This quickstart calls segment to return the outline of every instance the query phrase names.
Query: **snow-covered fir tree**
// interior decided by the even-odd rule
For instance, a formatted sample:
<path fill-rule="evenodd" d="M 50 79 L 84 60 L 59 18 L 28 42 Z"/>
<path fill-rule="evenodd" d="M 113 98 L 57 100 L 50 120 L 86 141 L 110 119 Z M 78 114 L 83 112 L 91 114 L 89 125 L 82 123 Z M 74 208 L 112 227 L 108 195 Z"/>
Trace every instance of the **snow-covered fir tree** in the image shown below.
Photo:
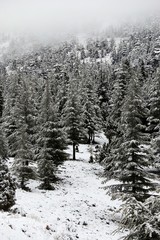
<path fill-rule="evenodd" d="M 38 163 L 38 169 L 40 178 L 42 181 L 42 185 L 41 183 L 40 188 L 51 190 L 54 189 L 52 183 L 55 182 L 56 178 L 57 167 L 58 165 L 63 163 L 67 156 L 64 151 L 66 147 L 66 139 L 65 135 L 57 122 L 56 115 L 56 108 L 53 107 L 53 104 L 51 96 L 50 87 L 48 80 L 49 79 L 45 79 L 45 89 L 42 97 L 41 108 L 41 112 L 39 116 L 38 124 L 39 124 L 38 140 L 39 150 L 37 155 Z"/>
<path fill-rule="evenodd" d="M 121 218 L 122 228 L 120 229 L 125 229 L 126 227 L 131 231 L 122 239 L 127 240 L 135 239 L 138 240 L 145 240 L 143 239 L 151 240 L 155 240 L 160 239 L 160 230 L 159 226 L 160 222 L 159 215 L 159 205 L 160 201 L 159 196 L 155 196 L 157 197 L 152 197 L 148 198 L 143 204 L 141 201 L 137 201 L 137 199 L 133 197 L 129 197 L 126 202 L 122 205 L 122 220 Z"/>
<path fill-rule="evenodd" d="M 17 145 L 15 153 L 14 162 L 12 168 L 13 173 L 17 176 L 17 180 L 19 183 L 19 187 L 20 187 L 25 190 L 29 190 L 30 189 L 26 186 L 27 184 L 29 179 L 35 179 L 36 173 L 35 169 L 30 165 L 33 161 L 33 157 L 32 148 L 27 132 L 27 126 L 26 124 L 21 122 L 17 125 L 16 140 L 16 145 Z"/>
<path fill-rule="evenodd" d="M 149 196 L 149 190 L 154 189 L 154 185 L 149 179 L 150 176 L 146 169 L 146 167 L 150 166 L 150 155 L 146 147 L 142 146 L 147 143 L 148 138 L 145 132 L 145 127 L 142 121 L 146 114 L 146 110 L 143 106 L 143 103 L 140 94 L 140 89 L 137 78 L 131 79 L 128 89 L 128 93 L 126 97 L 121 118 L 122 136 L 114 151 L 115 160 L 113 157 L 110 166 L 110 171 L 112 172 L 112 176 L 120 181 L 120 183 L 111 187 L 113 192 L 121 193 L 130 194 L 140 201 L 142 201 Z M 105 167 L 108 168 L 108 166 Z"/>
<path fill-rule="evenodd" d="M 83 125 L 86 130 L 87 130 L 88 138 L 88 143 L 94 143 L 95 141 L 95 133 L 102 125 L 102 118 L 100 108 L 98 103 L 97 94 L 94 88 L 94 84 L 93 86 L 88 78 L 88 82 L 85 87 L 85 94 L 83 100 L 82 98 L 83 112 L 82 116 L 83 120 Z"/>
<path fill-rule="evenodd" d="M 149 104 L 150 113 L 149 111 L 149 116 L 147 120 L 148 120 L 148 126 L 147 130 L 152 134 L 153 138 L 159 130 L 160 118 L 160 69 L 158 69 L 156 73 L 155 77 L 152 82 L 152 85 L 150 87 L 150 93 Z"/>
<path fill-rule="evenodd" d="M 0 210 L 7 210 L 15 204 L 15 192 L 16 186 L 14 181 L 11 176 L 11 175 L 7 166 L 5 156 L 6 158 L 6 152 L 4 140 L 4 136 L 2 132 L 2 128 L 0 126 L 0 140 L 1 138 L 0 145 Z"/>
<path fill-rule="evenodd" d="M 29 179 L 34 178 L 35 173 L 33 169 L 30 165 L 30 164 L 33 160 L 31 137 L 33 122 L 32 125 L 30 123 L 32 118 L 30 113 L 32 108 L 31 107 L 31 103 L 29 106 L 29 94 L 27 86 L 23 75 L 19 77 L 19 79 L 16 90 L 17 92 L 17 96 L 16 96 L 14 105 L 12 107 L 10 114 L 9 119 L 13 118 L 14 124 L 14 128 L 11 133 L 7 137 L 8 141 L 9 149 L 10 156 L 14 156 L 14 161 L 12 170 L 17 177 L 19 182 L 20 182 L 20 187 L 24 189 L 27 189 L 26 184 Z M 7 135 L 7 131 L 6 130 L 6 135 Z M 4 127 L 6 128 L 6 124 Z"/>
<path fill-rule="evenodd" d="M 72 143 L 73 149 L 73 160 L 77 159 L 76 158 L 76 145 L 78 145 L 81 139 L 82 127 L 82 112 L 81 112 L 79 99 L 77 93 L 77 92 L 72 93 L 72 91 L 70 95 L 69 93 L 69 96 L 64 108 L 63 113 L 64 128 L 67 133 L 69 139 Z"/>

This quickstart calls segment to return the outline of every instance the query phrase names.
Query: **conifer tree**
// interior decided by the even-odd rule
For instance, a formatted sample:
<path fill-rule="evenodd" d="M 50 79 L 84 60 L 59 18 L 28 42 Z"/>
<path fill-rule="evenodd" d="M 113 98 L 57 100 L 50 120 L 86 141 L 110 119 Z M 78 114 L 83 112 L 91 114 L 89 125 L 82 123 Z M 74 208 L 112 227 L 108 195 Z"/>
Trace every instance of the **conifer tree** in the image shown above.
<path fill-rule="evenodd" d="M 122 141 L 122 135 L 123 135 L 121 126 L 121 122 L 122 108 L 125 101 L 126 93 L 127 88 L 131 71 L 129 62 L 126 60 L 123 62 L 121 62 L 120 67 L 115 70 L 113 76 L 112 75 L 114 82 L 112 92 L 111 91 L 112 94 L 109 101 L 109 105 L 107 110 L 108 112 L 108 116 L 106 120 L 106 126 L 105 132 L 109 140 L 109 143 L 106 149 L 106 156 L 104 160 L 105 166 L 105 171 L 104 176 L 105 174 L 108 178 L 112 178 L 113 173 L 115 172 L 111 170 L 116 166 L 115 162 L 119 162 L 117 158 L 118 156 L 119 147 Z"/>
<path fill-rule="evenodd" d="M 106 129 L 107 135 L 109 139 L 109 142 L 114 141 L 114 138 L 120 136 L 119 126 L 120 118 L 121 118 L 122 106 L 123 106 L 127 88 L 131 74 L 131 69 L 129 61 L 126 59 L 121 62 L 120 67 L 116 68 L 114 72 L 114 77 L 113 81 L 114 81 L 112 93 L 109 103 L 108 117 L 106 123 Z"/>
<path fill-rule="evenodd" d="M 0 117 L 2 117 L 3 110 L 4 106 L 3 107 L 4 103 L 4 98 L 3 94 L 5 83 L 6 75 L 6 71 L 5 64 L 4 66 L 1 62 L 0 67 Z"/>
<path fill-rule="evenodd" d="M 76 92 L 69 94 L 63 113 L 63 118 L 65 129 L 67 133 L 69 139 L 72 143 L 73 149 L 73 160 L 77 159 L 76 158 L 76 145 L 80 142 L 81 138 L 82 129 L 81 122 L 81 114 L 80 105 L 78 97 L 77 92 Z"/>
<path fill-rule="evenodd" d="M 29 179 L 31 179 L 35 178 L 35 173 L 34 169 L 30 166 L 30 164 L 33 160 L 32 146 L 31 141 L 31 137 L 29 121 L 30 120 L 29 113 L 29 106 L 28 104 L 29 100 L 29 96 L 26 94 L 28 93 L 25 82 L 25 79 L 22 79 L 19 85 L 19 89 L 18 96 L 16 100 L 16 103 L 14 107 L 14 110 L 17 115 L 15 115 L 16 117 L 15 126 L 16 131 L 13 132 L 9 137 L 10 141 L 12 138 L 14 141 L 12 144 L 12 152 L 14 155 L 15 160 L 14 158 L 13 170 L 14 174 L 18 177 L 18 181 L 20 182 L 20 187 L 25 190 L 29 190 L 26 186 L 27 183 Z"/>
<path fill-rule="evenodd" d="M 66 155 L 64 151 L 66 147 L 66 144 L 65 135 L 63 134 L 61 129 L 57 122 L 56 115 L 56 111 L 53 107 L 53 104 L 50 91 L 50 87 L 48 79 L 46 77 L 45 82 L 45 88 L 42 99 L 41 106 L 41 112 L 39 118 L 38 125 L 39 123 L 39 131 L 38 135 L 39 135 L 38 139 L 39 151 L 37 155 L 38 163 L 38 169 L 40 178 L 42 181 L 42 185 L 41 183 L 40 188 L 50 190 L 54 189 L 55 188 L 51 185 L 56 179 L 56 174 L 58 165 L 64 163 L 62 162 L 66 159 Z"/>
<path fill-rule="evenodd" d="M 15 192 L 16 186 L 15 188 L 15 183 L 12 178 L 9 172 L 9 170 L 6 164 L 4 157 L 6 154 L 5 145 L 3 141 L 4 141 L 4 135 L 2 134 L 2 130 L 0 127 L 0 140 L 1 138 L 0 145 L 0 210 L 7 210 L 15 204 Z"/>
<path fill-rule="evenodd" d="M 153 79 L 150 86 L 148 86 L 150 91 L 148 92 L 151 93 L 147 95 L 149 95 L 148 105 L 149 109 L 149 116 L 147 119 L 148 124 L 147 129 L 147 130 L 150 134 L 151 138 L 151 145 L 153 156 L 153 163 L 152 161 L 153 167 L 159 168 L 160 160 L 159 162 L 160 146 L 160 139 L 159 135 L 160 129 L 160 73 L 158 69 Z"/>
<path fill-rule="evenodd" d="M 154 188 L 154 184 L 149 180 L 149 173 L 145 169 L 150 163 L 150 155 L 146 148 L 142 148 L 142 144 L 147 143 L 147 137 L 144 131 L 145 127 L 141 120 L 146 114 L 146 110 L 143 106 L 141 97 L 140 97 L 138 81 L 136 79 L 132 79 L 129 85 L 127 94 L 123 108 L 122 118 L 121 116 L 122 132 L 123 134 L 121 138 L 115 151 L 116 155 L 116 158 L 112 160 L 111 170 L 114 178 L 118 179 L 120 182 L 119 184 L 111 187 L 112 191 L 115 192 L 130 194 L 139 200 L 143 200 L 149 196 L 148 192 L 153 188 Z"/>
<path fill-rule="evenodd" d="M 32 168 L 30 164 L 33 160 L 33 155 L 31 149 L 32 149 L 32 145 L 30 143 L 29 138 L 27 132 L 27 126 L 25 123 L 19 122 L 17 125 L 16 138 L 16 142 L 14 143 L 18 146 L 16 146 L 14 161 L 12 168 L 13 172 L 17 177 L 18 178 L 18 182 L 20 182 L 19 186 L 23 189 L 25 190 L 29 190 L 30 189 L 26 186 L 27 184 L 29 179 L 34 179 L 36 175 L 35 171 L 33 167 Z"/>
<path fill-rule="evenodd" d="M 147 127 L 148 132 L 150 132 L 153 137 L 157 135 L 156 133 L 159 131 L 160 119 L 160 70 L 158 71 L 157 72 L 155 78 L 153 80 L 152 85 L 150 90 L 151 92 L 149 100 L 149 107 L 150 111 L 149 112 L 149 116 L 147 120 L 148 120 L 148 129 Z"/>
<path fill-rule="evenodd" d="M 11 74 L 7 79 L 6 84 L 4 90 L 4 107 L 2 116 L 3 124 L 2 124 L 7 141 L 8 146 L 9 150 L 9 156 L 14 156 L 14 149 L 13 145 L 15 142 L 16 123 L 18 118 L 18 116 L 16 112 L 16 104 L 19 99 L 20 87 L 20 75 L 16 74 Z"/>
<path fill-rule="evenodd" d="M 123 211 L 122 212 L 122 217 L 121 221 L 122 225 L 122 230 L 127 228 L 131 231 L 122 239 L 125 240 L 129 240 L 133 239 L 142 240 L 156 240 L 160 239 L 160 231 L 159 226 L 160 222 L 159 217 L 159 212 L 160 200 L 158 196 L 154 197 L 151 197 L 147 199 L 144 203 L 137 201 L 137 199 L 133 197 L 129 197 L 125 203 L 122 206 Z"/>
<path fill-rule="evenodd" d="M 88 143 L 94 143 L 95 141 L 95 132 L 101 128 L 102 124 L 102 120 L 101 113 L 98 102 L 98 98 L 96 93 L 96 89 L 92 89 L 94 88 L 94 85 L 91 84 L 90 79 L 89 81 L 86 85 L 84 98 L 82 100 L 83 109 L 83 113 L 82 116 L 84 129 L 88 130 L 87 131 L 88 137 Z"/>

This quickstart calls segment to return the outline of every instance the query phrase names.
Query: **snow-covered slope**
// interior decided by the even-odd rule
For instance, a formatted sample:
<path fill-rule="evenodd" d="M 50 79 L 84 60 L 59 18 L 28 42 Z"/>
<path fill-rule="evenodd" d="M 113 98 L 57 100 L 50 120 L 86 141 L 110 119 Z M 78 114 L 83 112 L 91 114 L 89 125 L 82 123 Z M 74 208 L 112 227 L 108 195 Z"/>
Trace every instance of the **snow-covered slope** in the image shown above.
<path fill-rule="evenodd" d="M 119 216 L 116 213 L 114 216 L 114 210 L 118 208 L 121 202 L 116 201 L 112 201 L 110 197 L 106 193 L 103 188 L 102 181 L 100 174 L 103 170 L 101 166 L 97 163 L 90 164 L 88 161 L 90 154 L 88 151 L 88 145 L 80 145 L 77 157 L 78 161 L 67 161 L 60 168 L 59 176 L 62 180 L 56 186 L 56 191 L 45 191 L 37 189 L 38 181 L 31 181 L 30 186 L 33 192 L 26 192 L 20 189 L 16 191 L 17 200 L 16 204 L 13 208 L 16 213 L 12 213 L 0 212 L 0 240 L 24 240 L 28 239 L 39 240 L 73 240 L 77 239 L 84 240 L 117 240 L 124 234 L 120 233 L 113 234 L 113 231 L 117 229 Z M 107 140 L 101 135 L 99 135 L 99 141 L 102 143 Z M 69 149 L 68 153 L 72 153 Z"/>

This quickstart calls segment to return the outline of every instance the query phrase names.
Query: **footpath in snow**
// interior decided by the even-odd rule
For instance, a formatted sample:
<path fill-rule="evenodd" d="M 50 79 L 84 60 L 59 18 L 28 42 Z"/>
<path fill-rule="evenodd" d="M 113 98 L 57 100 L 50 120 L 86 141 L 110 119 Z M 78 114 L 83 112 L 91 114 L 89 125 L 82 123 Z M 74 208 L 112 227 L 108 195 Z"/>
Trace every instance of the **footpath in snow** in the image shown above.
<path fill-rule="evenodd" d="M 119 207 L 120 202 L 111 200 L 111 199 L 103 188 L 102 179 L 100 176 L 103 170 L 101 166 L 97 163 L 88 163 L 90 154 L 88 145 L 79 145 L 79 153 L 77 153 L 77 161 L 67 161 L 60 167 L 59 176 L 62 180 L 56 186 L 56 190 L 52 191 L 44 191 L 36 188 L 40 183 L 37 181 L 31 181 L 30 186 L 33 192 L 26 192 L 18 188 L 16 195 L 17 199 L 16 205 L 14 209 L 18 208 L 18 213 L 13 214 L 0 212 L 0 240 L 24 240 L 28 239 L 39 240 L 74 240 L 78 239 L 83 240 L 117 240 L 124 234 L 120 233 L 112 233 L 118 228 L 118 214 L 114 214 L 115 210 Z M 102 144 L 104 140 L 101 137 L 96 139 Z M 71 153 L 72 148 L 68 148 L 68 153 Z"/>

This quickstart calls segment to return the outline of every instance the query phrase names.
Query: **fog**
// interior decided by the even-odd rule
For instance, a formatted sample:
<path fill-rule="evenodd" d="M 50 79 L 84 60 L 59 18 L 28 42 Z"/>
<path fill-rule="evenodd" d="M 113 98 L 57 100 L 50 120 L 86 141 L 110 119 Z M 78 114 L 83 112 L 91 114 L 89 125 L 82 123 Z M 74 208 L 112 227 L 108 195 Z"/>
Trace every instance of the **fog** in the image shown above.
<path fill-rule="evenodd" d="M 51 35 L 76 34 L 87 33 L 87 32 L 103 30 L 106 26 L 119 24 L 125 21 L 129 21 L 140 20 L 144 18 L 154 14 L 160 10 L 160 0 L 0 0 L 0 31 L 7 32 L 13 32 L 32 33 L 51 36 Z"/>

